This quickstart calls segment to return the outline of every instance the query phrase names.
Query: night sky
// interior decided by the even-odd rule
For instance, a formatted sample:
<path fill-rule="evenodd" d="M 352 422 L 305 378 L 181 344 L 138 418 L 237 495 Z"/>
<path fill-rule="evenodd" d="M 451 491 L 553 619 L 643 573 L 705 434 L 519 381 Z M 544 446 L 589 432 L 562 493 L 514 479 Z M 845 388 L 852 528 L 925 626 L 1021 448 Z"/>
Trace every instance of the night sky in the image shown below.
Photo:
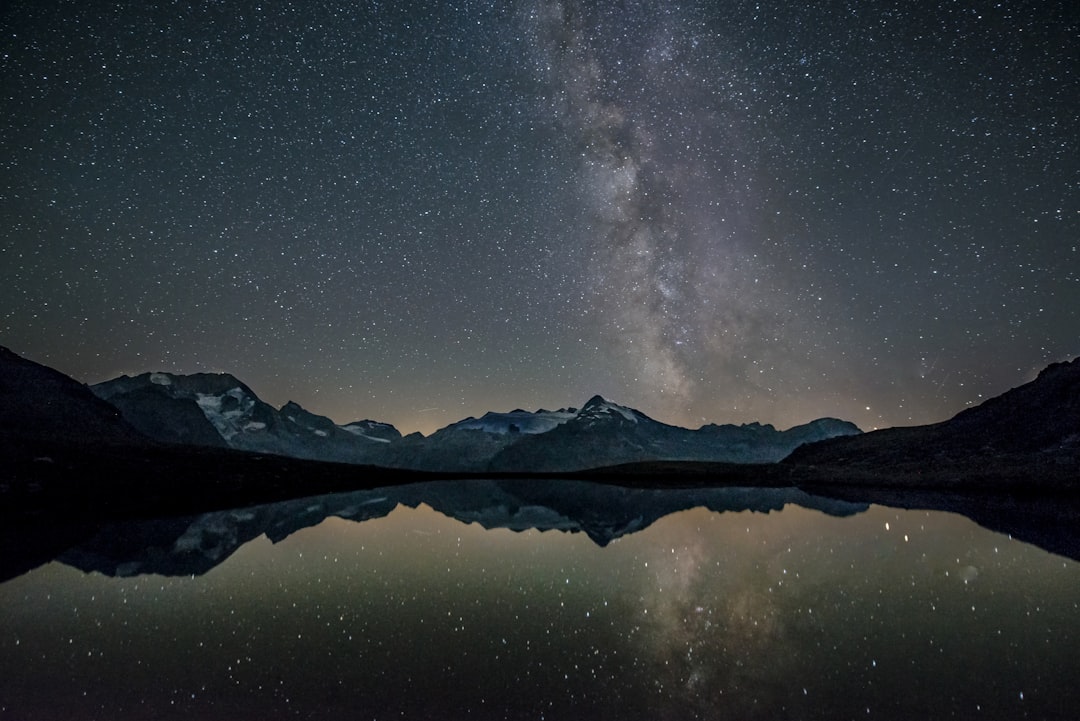
<path fill-rule="evenodd" d="M 680 426 L 760 420 L 785 427 L 821 416 L 843 417 L 867 428 L 937 421 L 1032 378 L 1045 364 L 1080 355 L 1080 5 L 1074 2 L 481 2 L 8 2 L 0 13 L 0 344 L 88 383 L 150 370 L 232 372 L 275 406 L 292 399 L 341 423 L 369 417 L 424 432 L 483 411 L 579 405 L 595 392 Z"/>

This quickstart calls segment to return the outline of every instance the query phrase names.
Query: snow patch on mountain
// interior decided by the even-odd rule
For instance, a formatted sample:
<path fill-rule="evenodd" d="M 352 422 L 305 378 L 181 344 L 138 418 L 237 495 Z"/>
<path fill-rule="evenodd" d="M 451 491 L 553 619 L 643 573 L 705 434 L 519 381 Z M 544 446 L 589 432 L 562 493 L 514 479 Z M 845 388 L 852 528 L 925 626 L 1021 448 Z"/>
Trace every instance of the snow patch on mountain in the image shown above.
<path fill-rule="evenodd" d="M 359 429 L 347 426 L 342 428 L 346 431 L 360 438 L 379 443 L 391 443 L 390 438 L 380 438 L 371 436 L 364 433 Z"/>
<path fill-rule="evenodd" d="M 555 411 L 540 410 L 532 412 L 517 409 L 506 413 L 489 412 L 478 418 L 469 418 L 448 426 L 446 430 L 480 430 L 485 432 L 503 435 L 511 433 L 536 434 L 544 433 L 576 416 L 572 410 L 562 409 Z"/>
<path fill-rule="evenodd" d="M 196 393 L 196 402 L 208 420 L 215 426 L 222 438 L 228 441 L 243 432 L 245 426 L 243 422 L 255 406 L 255 399 L 246 395 L 241 387 L 236 387 L 223 394 L 216 394 Z"/>
<path fill-rule="evenodd" d="M 165 373 L 149 373 L 133 378 L 125 376 L 94 386 L 96 395 L 113 403 L 133 426 L 153 438 L 168 442 L 212 446 L 222 444 L 241 450 L 297 457 L 423 470 L 486 471 L 566 471 L 647 460 L 690 460 L 756 463 L 776 462 L 800 445 L 836 435 L 859 432 L 853 425 L 827 419 L 783 432 L 766 425 L 726 426 L 707 425 L 696 431 L 660 423 L 641 412 L 595 395 L 579 409 L 491 412 L 452 424 L 427 437 L 416 433 L 404 438 L 392 425 L 365 419 L 340 426 L 290 401 L 277 410 L 258 399 L 254 391 L 229 374 L 174 375 Z"/>
<path fill-rule="evenodd" d="M 401 438 L 400 432 L 392 425 L 387 423 L 369 420 L 362 420 L 349 423 L 339 427 L 343 430 L 351 434 L 370 441 L 381 443 L 390 443 Z"/>
<path fill-rule="evenodd" d="M 590 399 L 575 416 L 576 420 L 592 425 L 599 422 L 620 418 L 636 424 L 644 416 L 633 409 L 609 401 L 598 395 Z"/>

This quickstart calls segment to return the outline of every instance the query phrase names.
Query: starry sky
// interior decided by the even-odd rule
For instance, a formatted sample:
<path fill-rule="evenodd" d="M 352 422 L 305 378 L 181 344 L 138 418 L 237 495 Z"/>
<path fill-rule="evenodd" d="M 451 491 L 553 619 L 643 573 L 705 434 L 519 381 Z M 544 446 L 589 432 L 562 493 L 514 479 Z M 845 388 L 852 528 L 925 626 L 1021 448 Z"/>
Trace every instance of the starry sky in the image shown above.
<path fill-rule="evenodd" d="M 761 420 L 782 428 L 822 416 L 847 418 L 865 429 L 937 421 L 1034 377 L 1046 364 L 1080 355 L 1080 6 L 1073 2 L 579 2 L 73 2 L 8 0 L 0 12 L 0 344 L 88 383 L 150 370 L 232 372 L 275 406 L 291 399 L 340 423 L 370 417 L 423 433 L 483 411 L 579 405 L 595 392 L 679 426 Z"/>

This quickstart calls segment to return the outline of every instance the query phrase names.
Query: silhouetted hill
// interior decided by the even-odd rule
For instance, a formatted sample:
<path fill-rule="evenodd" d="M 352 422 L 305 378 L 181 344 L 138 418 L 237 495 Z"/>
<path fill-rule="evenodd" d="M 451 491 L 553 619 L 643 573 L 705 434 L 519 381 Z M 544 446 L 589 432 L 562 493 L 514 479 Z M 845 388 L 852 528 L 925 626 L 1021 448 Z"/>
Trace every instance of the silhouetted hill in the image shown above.
<path fill-rule="evenodd" d="M 1049 366 L 1034 380 L 962 412 L 947 421 L 931 425 L 880 430 L 857 436 L 830 439 L 800 447 L 782 462 L 786 465 L 817 469 L 818 475 L 829 475 L 825 469 L 833 469 L 834 475 L 860 481 L 888 474 L 894 480 L 909 481 L 923 479 L 950 485 L 962 480 L 1030 477 L 1030 483 L 1080 488 L 1080 359 Z"/>
<path fill-rule="evenodd" d="M 148 440 L 122 419 L 121 414 L 114 406 L 97 398 L 86 386 L 57 371 L 24 358 L 0 346 L 0 447 L 11 448 L 16 445 L 41 441 L 61 441 L 75 445 L 88 445 L 98 443 L 143 443 Z"/>

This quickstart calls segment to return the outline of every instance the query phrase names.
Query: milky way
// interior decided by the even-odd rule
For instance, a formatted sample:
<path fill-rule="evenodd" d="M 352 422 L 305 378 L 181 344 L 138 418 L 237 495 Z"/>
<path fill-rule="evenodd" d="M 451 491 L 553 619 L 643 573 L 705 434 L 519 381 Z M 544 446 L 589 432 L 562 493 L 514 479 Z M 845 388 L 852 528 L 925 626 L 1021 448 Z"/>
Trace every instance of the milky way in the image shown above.
<path fill-rule="evenodd" d="M 753 365 L 776 362 L 768 343 L 778 340 L 777 314 L 755 293 L 746 251 L 740 247 L 736 218 L 729 226 L 725 215 L 742 206 L 752 189 L 749 181 L 737 189 L 739 157 L 737 91 L 715 93 L 708 79 L 709 61 L 694 23 L 666 6 L 638 13 L 631 22 L 613 7 L 592 17 L 584 8 L 554 3 L 534 13 L 540 69 L 551 90 L 551 110 L 580 148 L 580 195 L 590 215 L 580 234 L 591 249 L 590 280 L 598 333 L 605 339 L 613 367 L 626 373 L 631 384 L 643 384 L 656 394 L 654 403 L 676 416 L 694 406 L 715 407 L 720 399 L 729 404 L 763 389 L 747 377 Z M 705 162 L 719 150 L 725 162 Z"/>
<path fill-rule="evenodd" d="M 594 392 L 682 425 L 760 420 L 784 427 L 825 415 L 847 418 L 866 428 L 936 421 L 1031 378 L 1043 365 L 1080 354 L 1079 59 L 1080 11 L 1070 2 L 971 4 L 680 2 L 523 2 L 197 4 L 181 7 L 127 3 L 9 2 L 0 11 L 0 226 L 0 344 L 89 382 L 140 371 L 230 371 L 275 405 L 291 399 L 343 423 L 368 416 L 422 431 L 489 410 L 579 405 Z"/>

